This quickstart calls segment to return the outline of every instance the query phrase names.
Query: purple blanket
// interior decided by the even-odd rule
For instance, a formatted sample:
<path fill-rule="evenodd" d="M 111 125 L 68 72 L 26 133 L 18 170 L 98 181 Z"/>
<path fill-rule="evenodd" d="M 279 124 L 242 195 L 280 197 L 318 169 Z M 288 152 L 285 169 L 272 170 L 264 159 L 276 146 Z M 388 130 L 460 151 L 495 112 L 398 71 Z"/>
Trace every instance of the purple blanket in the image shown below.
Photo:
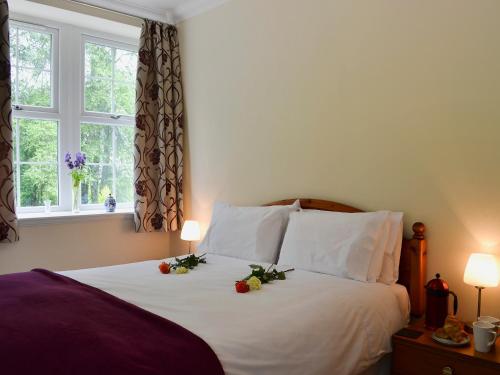
<path fill-rule="evenodd" d="M 49 271 L 37 269 L 30 272 L 0 276 L 0 375 L 100 375 L 143 375 L 224 374 L 221 364 L 213 351 L 202 339 L 180 326 L 95 288 Z M 168 304 L 168 296 L 164 298 Z"/>

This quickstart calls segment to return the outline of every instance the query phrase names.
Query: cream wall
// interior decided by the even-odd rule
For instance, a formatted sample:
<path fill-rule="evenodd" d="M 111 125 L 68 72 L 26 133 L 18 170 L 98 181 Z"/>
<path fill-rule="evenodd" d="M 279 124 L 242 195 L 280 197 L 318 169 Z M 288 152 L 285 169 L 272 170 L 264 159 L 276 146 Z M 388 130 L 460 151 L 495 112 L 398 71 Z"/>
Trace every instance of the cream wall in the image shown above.
<path fill-rule="evenodd" d="M 13 244 L 4 243 L 0 244 L 0 274 L 29 270 L 33 268 L 47 268 L 53 270 L 62 270 L 93 267 L 140 261 L 150 259 L 159 259 L 168 256 L 169 236 L 164 233 L 135 233 L 132 214 L 125 216 L 118 214 L 103 218 L 71 219 L 64 223 L 37 224 L 32 226 L 20 225 L 20 241 Z"/>
<path fill-rule="evenodd" d="M 472 318 L 475 310 L 475 289 L 462 283 L 462 275 L 469 253 L 475 251 L 500 252 L 500 26 L 500 2 L 496 0 L 412 0 L 408 1 L 386 0 L 367 1 L 355 0 L 233 0 L 210 12 L 185 21 L 179 25 L 187 112 L 187 212 L 207 226 L 212 202 L 217 199 L 239 204 L 258 204 L 277 199 L 300 196 L 335 200 L 367 210 L 387 209 L 404 211 L 407 234 L 413 221 L 420 220 L 427 224 L 429 244 L 429 278 L 439 271 L 459 297 L 461 317 Z M 500 316 L 500 287 L 484 291 L 483 313 Z"/>

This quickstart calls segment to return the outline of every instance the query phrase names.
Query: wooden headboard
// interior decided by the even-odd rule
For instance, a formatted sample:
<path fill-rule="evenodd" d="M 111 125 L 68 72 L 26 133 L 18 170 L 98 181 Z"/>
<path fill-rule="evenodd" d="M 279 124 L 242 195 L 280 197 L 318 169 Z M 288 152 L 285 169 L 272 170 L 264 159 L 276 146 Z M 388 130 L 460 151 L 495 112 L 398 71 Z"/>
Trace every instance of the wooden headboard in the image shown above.
<path fill-rule="evenodd" d="M 411 310 L 411 314 L 416 317 L 423 316 L 425 309 L 425 300 L 426 264 L 426 253 L 425 224 L 418 222 L 412 225 L 413 235 L 411 239 L 404 238 L 403 240 L 399 270 L 399 278 L 398 283 L 406 287 L 410 296 Z M 331 201 L 314 199 L 300 199 L 300 204 L 303 209 L 311 209 L 351 213 L 364 212 L 360 209 L 346 205 Z M 290 205 L 297 199 L 286 199 L 266 204 L 266 206 L 275 205 Z"/>

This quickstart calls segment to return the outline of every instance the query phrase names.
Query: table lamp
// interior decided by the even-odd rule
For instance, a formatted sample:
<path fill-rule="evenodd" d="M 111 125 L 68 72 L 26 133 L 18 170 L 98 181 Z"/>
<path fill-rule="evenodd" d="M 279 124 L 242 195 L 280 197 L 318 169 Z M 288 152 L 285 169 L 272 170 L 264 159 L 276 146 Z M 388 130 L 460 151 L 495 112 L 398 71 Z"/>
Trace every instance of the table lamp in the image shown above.
<path fill-rule="evenodd" d="M 490 254 L 480 253 L 474 253 L 470 255 L 464 274 L 464 283 L 474 286 L 478 289 L 478 298 L 477 317 L 481 316 L 481 291 L 486 287 L 496 287 L 499 283 L 499 277 L 496 260 L 494 256 Z"/>
<path fill-rule="evenodd" d="M 188 252 L 190 255 L 191 251 L 191 242 L 200 240 L 200 227 L 198 222 L 194 220 L 186 220 L 182 228 L 181 235 L 181 239 L 189 242 L 189 250 Z"/>

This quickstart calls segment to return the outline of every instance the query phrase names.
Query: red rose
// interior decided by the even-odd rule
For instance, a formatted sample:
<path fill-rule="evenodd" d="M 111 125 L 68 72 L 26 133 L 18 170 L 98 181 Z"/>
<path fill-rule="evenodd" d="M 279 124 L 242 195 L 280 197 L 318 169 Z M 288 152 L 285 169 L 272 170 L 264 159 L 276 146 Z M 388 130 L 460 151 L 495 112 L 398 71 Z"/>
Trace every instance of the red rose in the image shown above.
<path fill-rule="evenodd" d="M 246 281 L 243 280 L 241 281 L 236 282 L 235 287 L 236 291 L 239 293 L 244 293 L 249 292 L 250 289 Z"/>
<path fill-rule="evenodd" d="M 170 273 L 170 265 L 167 263 L 163 262 L 159 265 L 159 269 L 161 273 L 166 274 Z"/>

